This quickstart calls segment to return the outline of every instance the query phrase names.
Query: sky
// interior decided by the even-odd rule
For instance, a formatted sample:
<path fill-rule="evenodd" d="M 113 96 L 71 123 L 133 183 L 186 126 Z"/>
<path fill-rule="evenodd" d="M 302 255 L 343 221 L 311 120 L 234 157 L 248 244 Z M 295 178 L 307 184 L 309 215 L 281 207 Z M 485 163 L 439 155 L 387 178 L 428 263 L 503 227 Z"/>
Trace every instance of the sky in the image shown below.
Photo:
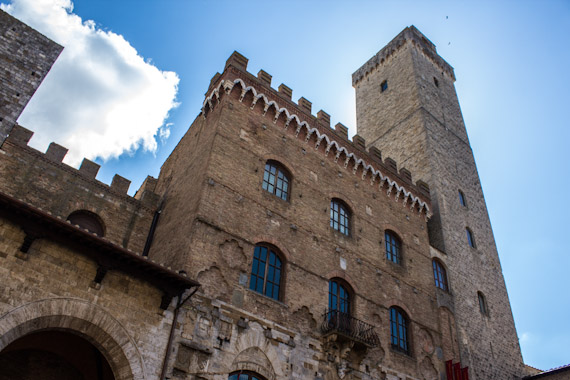
<path fill-rule="evenodd" d="M 51 140 L 71 149 L 63 162 L 77 167 L 84 156 L 102 164 L 97 179 L 109 185 L 115 172 L 132 181 L 129 193 L 133 195 L 147 175 L 158 176 L 160 167 L 200 111 L 211 76 L 222 71 L 226 60 L 235 49 L 250 59 L 247 70 L 256 75 L 260 68 L 273 75 L 273 88 L 283 83 L 293 89 L 293 100 L 304 97 L 313 103 L 314 114 L 322 109 L 331 115 L 331 124 L 344 123 L 351 136 L 356 133 L 355 98 L 350 75 L 408 25 L 414 25 L 436 45 L 439 54 L 456 69 L 456 88 L 486 199 L 525 363 L 544 370 L 570 363 L 570 252 L 564 239 L 570 235 L 570 204 L 565 193 L 570 189 L 570 129 L 568 113 L 570 106 L 570 1 L 537 0 L 501 1 L 314 1 L 99 0 L 0 0 L 4 9 L 66 47 L 18 122 L 36 133 L 29 144 L 44 152 Z"/>

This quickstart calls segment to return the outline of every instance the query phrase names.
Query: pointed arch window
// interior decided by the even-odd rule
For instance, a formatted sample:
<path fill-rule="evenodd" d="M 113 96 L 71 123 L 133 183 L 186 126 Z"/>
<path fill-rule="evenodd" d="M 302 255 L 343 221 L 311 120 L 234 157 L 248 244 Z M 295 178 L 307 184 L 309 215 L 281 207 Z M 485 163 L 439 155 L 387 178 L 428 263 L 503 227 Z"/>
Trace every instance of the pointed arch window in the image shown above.
<path fill-rule="evenodd" d="M 398 351 L 408 354 L 410 353 L 409 348 L 409 341 L 408 330 L 409 322 L 407 317 L 404 311 L 397 307 L 393 307 L 389 309 L 390 317 L 391 341 L 392 348 Z"/>
<path fill-rule="evenodd" d="M 393 262 L 397 264 L 401 264 L 401 241 L 395 233 L 391 231 L 385 231 L 385 238 L 386 256 L 388 260 Z"/>
<path fill-rule="evenodd" d="M 434 277 L 436 287 L 437 287 L 445 291 L 449 291 L 448 285 L 446 271 L 443 265 L 439 260 L 433 258 L 432 262 Z"/>
<path fill-rule="evenodd" d="M 291 177 L 289 173 L 281 164 L 276 161 L 270 161 L 272 160 L 266 162 L 264 173 L 262 188 L 272 194 L 283 200 L 288 201 L 290 192 L 290 179 Z"/>
<path fill-rule="evenodd" d="M 348 207 L 342 200 L 338 199 L 332 199 L 330 207 L 330 226 L 334 229 L 347 236 L 350 236 L 351 213 Z"/>
<path fill-rule="evenodd" d="M 276 248 L 267 244 L 259 244 L 255 247 L 250 280 L 250 289 L 276 300 L 281 300 L 283 267 L 283 263 L 279 253 Z"/>

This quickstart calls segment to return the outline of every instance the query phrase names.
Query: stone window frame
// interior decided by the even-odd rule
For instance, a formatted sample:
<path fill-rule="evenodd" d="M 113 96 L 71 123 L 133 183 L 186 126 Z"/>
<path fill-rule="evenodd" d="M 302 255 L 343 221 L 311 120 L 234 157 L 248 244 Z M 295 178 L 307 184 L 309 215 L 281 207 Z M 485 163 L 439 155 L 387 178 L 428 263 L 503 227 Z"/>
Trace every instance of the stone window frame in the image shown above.
<path fill-rule="evenodd" d="M 266 161 L 264 168 L 264 172 L 262 180 L 262 189 L 272 194 L 278 198 L 287 202 L 290 202 L 291 196 L 291 191 L 292 177 L 291 173 L 281 162 L 271 159 Z M 275 172 L 271 172 L 273 168 Z"/>
<path fill-rule="evenodd" d="M 265 242 L 260 242 L 255 245 L 251 268 L 250 272 L 249 289 L 264 296 L 283 303 L 284 294 L 286 258 L 284 254 L 275 245 Z M 268 254 L 265 258 L 263 273 L 260 272 L 259 265 L 262 261 L 260 257 L 263 248 L 267 249 Z M 279 270 L 279 274 L 277 278 L 278 282 L 274 282 L 277 276 L 273 275 L 271 281 L 268 278 L 271 270 L 274 274 L 277 268 Z M 271 264 L 271 259 L 272 255 L 277 261 L 273 261 L 279 263 L 279 266 Z M 277 285 L 277 294 L 274 293 L 275 288 Z M 261 280 L 261 290 L 259 285 L 258 285 Z M 254 274 L 254 268 L 257 268 L 256 272 Z M 268 289 L 268 285 L 272 287 Z M 269 289 L 271 290 L 268 295 Z"/>
<path fill-rule="evenodd" d="M 339 277 L 333 277 L 329 279 L 328 284 L 329 284 L 327 310 L 330 311 L 338 311 L 346 314 L 352 316 L 354 308 L 354 302 L 355 294 L 354 290 L 350 284 L 345 280 Z M 333 283 L 335 283 L 345 291 L 346 295 L 346 308 L 344 312 L 342 308 L 338 308 L 333 309 L 331 304 L 332 296 L 334 295 L 338 298 L 338 291 L 335 295 L 331 289 Z"/>

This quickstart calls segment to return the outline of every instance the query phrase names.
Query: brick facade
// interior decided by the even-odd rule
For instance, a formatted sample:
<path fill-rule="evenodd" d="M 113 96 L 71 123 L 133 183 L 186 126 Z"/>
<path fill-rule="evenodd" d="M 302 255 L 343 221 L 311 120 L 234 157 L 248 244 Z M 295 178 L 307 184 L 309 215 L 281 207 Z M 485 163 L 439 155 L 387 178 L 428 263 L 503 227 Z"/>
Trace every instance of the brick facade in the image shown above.
<path fill-rule="evenodd" d="M 0 176 L 11 179 L 0 183 L 0 331 L 0 364 L 32 362 L 28 374 L 52 366 L 61 368 L 61 376 L 74 378 L 77 355 L 65 354 L 55 345 L 42 357 L 37 350 L 17 351 L 23 347 L 39 348 L 32 340 L 22 338 L 31 333 L 66 334 L 61 340 L 78 347 L 94 346 L 102 359 L 109 365 L 97 367 L 102 379 L 197 379 L 226 380 L 231 373 L 254 373 L 265 379 L 445 379 L 446 360 L 469 368 L 470 379 L 513 378 L 522 375 L 522 361 L 499 263 L 475 167 L 453 87 L 453 72 L 418 31 L 407 29 L 355 75 L 359 134 L 349 141 L 344 125 L 330 126 L 330 117 L 323 110 L 312 116 L 311 103 L 303 97 L 294 103 L 288 86 L 271 87 L 271 75 L 261 70 L 257 77 L 247 72 L 248 59 L 235 52 L 227 61 L 223 72 L 212 77 L 202 111 L 164 164 L 157 180 L 149 176 L 133 198 L 127 195 L 129 181 L 117 175 L 109 187 L 95 179 L 99 165 L 85 159 L 79 171 L 61 163 L 67 149 L 53 143 L 45 154 L 26 146 L 32 132 L 16 124 L 0 149 Z M 267 187 L 266 164 L 272 164 L 288 176 L 287 196 L 278 196 Z M 331 203 L 334 199 L 350 216 L 346 234 L 331 227 Z M 433 259 L 447 270 L 448 289 L 437 288 L 434 283 Z M 252 289 L 252 268 L 265 267 L 259 290 Z M 481 316 L 476 291 L 485 293 L 489 313 Z M 466 225 L 476 237 L 476 248 L 464 248 Z M 454 204 L 460 188 L 469 203 L 465 210 Z M 387 241 L 398 250 L 398 260 L 387 259 Z M 64 222 L 75 212 L 82 213 L 77 226 Z M 266 263 L 260 258 L 262 246 L 275 255 Z M 274 296 L 264 295 L 269 284 L 280 284 Z M 346 290 L 344 307 L 330 300 L 341 299 L 339 286 Z M 380 95 L 374 93 L 385 79 L 388 87 Z M 441 93 L 429 87 L 436 75 Z"/>

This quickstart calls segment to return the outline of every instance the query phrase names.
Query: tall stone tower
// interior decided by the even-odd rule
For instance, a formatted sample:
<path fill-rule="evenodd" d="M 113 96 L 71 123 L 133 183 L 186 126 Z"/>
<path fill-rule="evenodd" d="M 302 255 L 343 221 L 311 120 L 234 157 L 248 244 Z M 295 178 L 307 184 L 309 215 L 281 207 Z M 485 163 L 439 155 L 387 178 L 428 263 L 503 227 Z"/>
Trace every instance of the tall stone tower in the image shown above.
<path fill-rule="evenodd" d="M 455 320 L 461 364 L 469 367 L 470 379 L 511 379 L 523 375 L 523 363 L 506 288 L 479 178 L 454 86 L 455 78 L 453 68 L 438 55 L 434 45 L 412 25 L 404 30 L 353 74 L 353 83 L 356 93 L 356 103 L 358 134 L 366 139 L 367 145 L 380 149 L 384 157 L 391 157 L 404 167 L 429 184 L 434 214 L 428 223 L 429 236 L 433 256 L 439 257 L 447 267 L 452 302 L 444 306 L 438 296 L 438 306 L 449 309 Z"/>

